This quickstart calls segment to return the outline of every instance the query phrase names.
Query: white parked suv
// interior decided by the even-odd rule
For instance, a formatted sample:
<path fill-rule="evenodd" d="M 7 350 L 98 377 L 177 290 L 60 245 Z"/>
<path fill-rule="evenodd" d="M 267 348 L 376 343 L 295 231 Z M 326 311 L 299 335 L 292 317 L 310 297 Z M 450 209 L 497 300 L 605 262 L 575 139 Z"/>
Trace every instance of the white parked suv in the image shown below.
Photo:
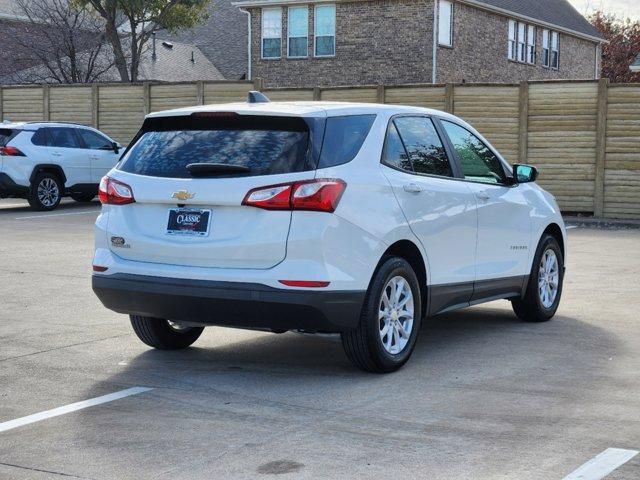
<path fill-rule="evenodd" d="M 119 159 L 121 146 L 98 130 L 80 125 L 48 122 L 28 123 L 0 123 L 0 198 L 26 198 L 35 210 L 53 210 L 58 206 L 63 196 L 70 196 L 75 200 L 81 202 L 91 201 L 97 195 L 100 179 L 115 166 Z"/>
<path fill-rule="evenodd" d="M 268 103 L 255 94 L 253 102 L 178 109 L 149 115 L 119 164 L 102 181 L 99 194 L 104 207 L 96 223 L 96 248 L 93 263 L 93 289 L 106 308 L 129 315 L 135 332 L 143 342 L 160 350 L 189 347 L 209 325 L 282 332 L 293 330 L 340 333 L 346 353 L 355 365 L 370 372 L 391 372 L 401 367 L 412 354 L 423 318 L 497 299 L 511 300 L 516 314 L 524 320 L 542 322 L 554 316 L 562 294 L 566 237 L 564 224 L 554 197 L 535 184 L 536 168 L 523 165 L 510 166 L 473 127 L 453 115 L 427 109 L 398 106 L 317 102 L 295 103 Z"/>

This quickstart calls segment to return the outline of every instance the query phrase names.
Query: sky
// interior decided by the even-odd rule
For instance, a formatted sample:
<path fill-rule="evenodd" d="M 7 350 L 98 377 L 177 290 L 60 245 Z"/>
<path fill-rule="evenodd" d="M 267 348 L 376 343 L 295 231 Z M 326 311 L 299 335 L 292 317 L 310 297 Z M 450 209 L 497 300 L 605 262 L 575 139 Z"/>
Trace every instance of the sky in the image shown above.
<path fill-rule="evenodd" d="M 591 13 L 596 10 L 602 10 L 608 13 L 612 13 L 624 17 L 629 17 L 633 19 L 640 19 L 640 0 L 569 0 L 582 14 Z"/>

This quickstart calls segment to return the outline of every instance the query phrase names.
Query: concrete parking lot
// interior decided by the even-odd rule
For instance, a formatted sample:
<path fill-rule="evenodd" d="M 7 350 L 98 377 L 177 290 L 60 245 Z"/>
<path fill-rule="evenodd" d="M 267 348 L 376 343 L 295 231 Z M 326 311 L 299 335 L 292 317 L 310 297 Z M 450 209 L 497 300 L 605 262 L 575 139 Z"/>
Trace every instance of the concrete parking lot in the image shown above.
<path fill-rule="evenodd" d="M 0 478 L 176 479 L 335 478 L 516 479 L 561 479 L 608 448 L 639 450 L 640 439 L 640 230 L 603 230 L 577 228 L 570 231 L 568 266 L 564 297 L 558 316 L 548 324 L 526 324 L 516 319 L 505 301 L 439 317 L 423 329 L 414 357 L 402 371 L 385 377 L 360 373 L 349 364 L 337 338 L 329 336 L 277 335 L 218 328 L 208 328 L 193 348 L 182 352 L 151 351 L 133 335 L 127 318 L 105 310 L 90 290 L 92 227 L 100 205 L 66 203 L 51 214 L 32 212 L 20 200 L 1 200 L 0 211 Z M 129 389 L 135 386 L 150 389 L 110 401 L 16 426 L 7 422 Z M 607 478 L 623 480 L 640 479 L 639 454 L 613 471 Z"/>

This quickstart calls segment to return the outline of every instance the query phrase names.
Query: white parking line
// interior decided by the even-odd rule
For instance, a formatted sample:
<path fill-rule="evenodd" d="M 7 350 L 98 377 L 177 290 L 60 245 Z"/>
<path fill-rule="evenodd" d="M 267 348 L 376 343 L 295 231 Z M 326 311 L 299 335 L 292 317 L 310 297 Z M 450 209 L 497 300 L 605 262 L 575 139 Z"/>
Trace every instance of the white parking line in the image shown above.
<path fill-rule="evenodd" d="M 99 210 L 87 210 L 75 212 L 61 213 L 55 214 L 35 215 L 19 217 L 16 217 L 15 220 L 33 219 L 54 217 L 74 215 L 80 215 L 94 213 L 98 213 L 101 211 Z"/>
<path fill-rule="evenodd" d="M 639 451 L 614 448 L 609 448 L 598 455 L 564 478 L 563 480 L 600 480 L 608 475 L 616 469 L 630 460 L 638 454 Z"/>
<path fill-rule="evenodd" d="M 578 226 L 567 226 L 566 229 L 569 230 L 579 228 Z"/>
<path fill-rule="evenodd" d="M 130 396 L 153 390 L 153 388 L 141 387 L 134 387 L 128 389 L 87 400 L 74 403 L 64 406 L 34 414 L 24 417 L 2 423 L 0 423 L 0 432 L 2 432 L 40 421 L 73 412 L 90 407 L 110 402 Z"/>

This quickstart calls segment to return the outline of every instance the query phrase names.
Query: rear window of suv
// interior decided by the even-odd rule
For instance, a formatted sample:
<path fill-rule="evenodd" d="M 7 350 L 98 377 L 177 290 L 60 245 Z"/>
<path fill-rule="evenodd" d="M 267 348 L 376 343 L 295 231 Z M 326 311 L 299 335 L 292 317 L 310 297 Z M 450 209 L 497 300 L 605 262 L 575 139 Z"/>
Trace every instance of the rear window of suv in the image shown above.
<path fill-rule="evenodd" d="M 311 157 L 311 132 L 314 126 L 304 119 L 295 117 L 242 116 L 232 114 L 203 116 L 195 117 L 167 117 L 147 120 L 134 145 L 125 156 L 120 167 L 121 171 L 150 176 L 177 178 L 191 178 L 187 165 L 197 163 L 211 163 L 247 167 L 250 171 L 242 176 L 270 175 L 304 171 L 312 169 L 314 163 Z"/>
<path fill-rule="evenodd" d="M 293 173 L 334 166 L 350 162 L 360 150 L 375 120 L 376 115 L 361 115 L 324 118 L 314 117 L 305 118 L 297 117 L 256 116 L 214 112 L 198 114 L 187 117 L 165 117 L 148 119 L 125 155 L 119 169 L 126 172 L 149 176 L 176 178 L 191 178 L 187 165 L 195 163 L 211 163 L 247 167 L 249 172 L 232 175 L 251 176 Z"/>

